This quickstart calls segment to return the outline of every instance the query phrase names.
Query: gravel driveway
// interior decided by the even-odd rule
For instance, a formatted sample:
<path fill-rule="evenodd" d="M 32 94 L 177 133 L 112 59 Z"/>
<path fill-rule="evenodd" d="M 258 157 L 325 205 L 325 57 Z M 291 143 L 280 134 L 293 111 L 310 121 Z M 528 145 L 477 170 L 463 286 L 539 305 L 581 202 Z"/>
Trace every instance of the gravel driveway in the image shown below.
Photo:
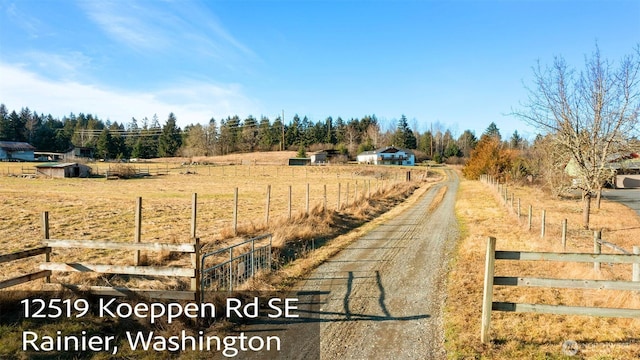
<path fill-rule="evenodd" d="M 445 295 L 445 283 L 448 261 L 458 236 L 454 207 L 459 180 L 455 171 L 447 170 L 448 180 L 433 187 L 413 206 L 395 218 L 379 226 L 357 240 L 335 257 L 325 263 L 298 284 L 295 288 L 320 294 L 320 353 L 322 359 L 445 359 L 442 313 Z M 440 205 L 432 210 L 428 209 L 438 190 L 444 186 L 448 189 Z"/>

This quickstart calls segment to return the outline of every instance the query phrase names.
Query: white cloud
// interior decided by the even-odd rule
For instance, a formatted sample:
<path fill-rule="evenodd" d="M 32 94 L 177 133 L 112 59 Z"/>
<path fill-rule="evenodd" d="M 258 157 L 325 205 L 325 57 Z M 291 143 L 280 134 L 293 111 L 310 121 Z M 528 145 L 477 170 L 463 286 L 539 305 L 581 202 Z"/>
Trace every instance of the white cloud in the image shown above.
<path fill-rule="evenodd" d="M 179 49 L 187 54 L 195 52 L 201 55 L 219 58 L 227 57 L 235 59 L 235 54 L 254 57 L 254 53 L 229 33 L 223 26 L 220 20 L 204 6 L 189 1 L 169 2 L 154 2 L 129 0 L 125 1 L 117 0 L 107 0 L 103 1 L 80 1 L 80 5 L 90 19 L 94 21 L 99 27 L 113 39 L 137 51 L 144 50 L 174 50 Z"/>
<path fill-rule="evenodd" d="M 171 111 L 176 115 L 179 125 L 183 127 L 191 123 L 206 123 L 212 117 L 219 119 L 236 113 L 241 117 L 257 113 L 258 104 L 245 96 L 240 85 L 215 85 L 199 82 L 191 82 L 180 84 L 172 83 L 170 91 L 133 92 L 107 88 L 94 84 L 85 84 L 74 81 L 52 81 L 44 78 L 19 66 L 0 63 L 0 76 L 3 80 L 0 86 L 0 102 L 4 103 L 10 111 L 28 107 L 33 111 L 60 117 L 73 113 L 92 113 L 101 119 L 127 123 L 134 117 L 139 120 L 145 117 L 151 118 L 156 113 L 162 123 Z"/>

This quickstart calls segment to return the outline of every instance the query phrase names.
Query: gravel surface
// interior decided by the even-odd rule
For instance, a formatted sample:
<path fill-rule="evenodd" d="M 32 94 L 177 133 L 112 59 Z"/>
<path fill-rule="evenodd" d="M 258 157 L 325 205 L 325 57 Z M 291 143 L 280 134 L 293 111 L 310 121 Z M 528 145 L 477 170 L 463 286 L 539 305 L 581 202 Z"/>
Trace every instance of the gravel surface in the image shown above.
<path fill-rule="evenodd" d="M 445 284 L 448 262 L 458 236 L 454 211 L 455 199 L 459 181 L 455 172 L 447 170 L 448 180 L 433 187 L 413 206 L 398 216 L 379 226 L 357 240 L 335 257 L 325 263 L 298 284 L 296 289 L 320 294 L 320 310 L 317 318 L 320 323 L 320 353 L 322 359 L 445 359 L 444 334 L 442 323 L 442 309 L 445 298 Z M 429 212 L 429 207 L 439 189 L 446 185 L 448 189 L 439 206 Z"/>

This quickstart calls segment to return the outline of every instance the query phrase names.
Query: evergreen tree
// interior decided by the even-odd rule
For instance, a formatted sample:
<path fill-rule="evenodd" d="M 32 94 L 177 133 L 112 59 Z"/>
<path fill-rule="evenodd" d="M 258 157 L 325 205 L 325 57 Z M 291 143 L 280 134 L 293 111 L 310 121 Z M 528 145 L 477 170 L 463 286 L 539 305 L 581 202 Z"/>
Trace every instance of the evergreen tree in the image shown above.
<path fill-rule="evenodd" d="M 4 104 L 0 104 L 0 141 L 4 140 L 8 140 L 9 116 L 8 111 L 5 105 Z"/>
<path fill-rule="evenodd" d="M 406 116 L 402 115 L 398 123 L 397 129 L 393 138 L 393 142 L 395 146 L 402 148 L 411 149 L 416 149 L 417 145 L 417 141 L 413 131 L 409 128 Z"/>
<path fill-rule="evenodd" d="M 523 140 L 521 136 L 519 134 L 517 130 L 515 130 L 511 137 L 510 142 L 510 146 L 512 149 L 516 149 L 520 147 L 522 144 Z"/>
<path fill-rule="evenodd" d="M 158 155 L 161 157 L 171 157 L 176 155 L 178 150 L 182 144 L 182 137 L 180 128 L 176 124 L 176 119 L 174 114 L 170 113 L 166 123 L 165 124 L 162 129 L 162 132 L 158 140 Z"/>
<path fill-rule="evenodd" d="M 499 140 L 501 140 L 501 135 L 499 130 L 497 126 L 494 122 L 491 122 L 490 124 L 483 134 L 483 136 L 494 137 L 498 139 Z"/>
<path fill-rule="evenodd" d="M 96 155 L 100 158 L 107 160 L 113 157 L 114 148 L 111 134 L 109 130 L 105 128 L 100 134 L 97 140 L 96 149 Z"/>

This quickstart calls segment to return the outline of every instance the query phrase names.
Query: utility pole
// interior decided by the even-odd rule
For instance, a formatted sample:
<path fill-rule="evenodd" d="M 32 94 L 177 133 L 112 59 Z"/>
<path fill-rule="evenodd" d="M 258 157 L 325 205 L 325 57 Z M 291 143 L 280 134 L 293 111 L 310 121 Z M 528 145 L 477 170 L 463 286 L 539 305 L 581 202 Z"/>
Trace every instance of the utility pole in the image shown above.
<path fill-rule="evenodd" d="M 282 136 L 281 147 L 281 151 L 284 151 L 285 145 L 284 143 L 285 139 L 284 122 L 284 108 L 282 111 Z"/>

